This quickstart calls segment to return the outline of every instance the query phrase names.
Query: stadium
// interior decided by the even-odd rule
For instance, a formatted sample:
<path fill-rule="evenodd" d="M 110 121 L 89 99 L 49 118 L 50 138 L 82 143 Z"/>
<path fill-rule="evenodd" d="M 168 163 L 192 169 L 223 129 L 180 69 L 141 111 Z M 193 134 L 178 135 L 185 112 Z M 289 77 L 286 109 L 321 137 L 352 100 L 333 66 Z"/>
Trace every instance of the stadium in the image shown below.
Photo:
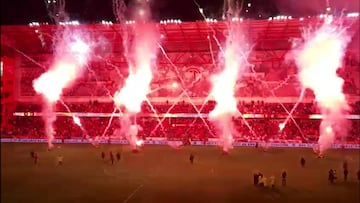
<path fill-rule="evenodd" d="M 207 18 L 200 6 L 198 11 L 204 19 L 184 22 L 178 19 L 162 20 L 158 22 L 151 20 L 147 3 L 139 1 L 132 19 L 125 19 L 121 11 L 123 1 L 113 1 L 115 16 L 118 22 L 103 20 L 98 23 L 82 24 L 77 21 L 64 21 L 65 11 L 55 9 L 58 15 L 51 15 L 55 23 L 32 22 L 27 25 L 1 25 L 1 202 L 228 202 L 320 202 L 359 202 L 360 114 L 359 13 L 347 13 L 340 15 L 325 14 L 299 17 L 280 15 L 261 19 L 243 18 L 234 12 L 231 4 L 224 4 L 228 11 L 223 19 Z M 54 5 L 61 10 L 63 1 Z"/>

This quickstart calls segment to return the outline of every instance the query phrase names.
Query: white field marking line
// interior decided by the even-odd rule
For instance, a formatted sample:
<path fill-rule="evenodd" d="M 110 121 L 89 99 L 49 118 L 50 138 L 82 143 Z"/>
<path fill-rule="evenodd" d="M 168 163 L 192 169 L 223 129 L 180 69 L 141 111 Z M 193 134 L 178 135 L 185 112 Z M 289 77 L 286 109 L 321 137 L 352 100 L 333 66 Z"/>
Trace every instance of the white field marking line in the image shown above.
<path fill-rule="evenodd" d="M 136 192 L 142 187 L 143 187 L 143 184 L 141 184 L 127 197 L 128 198 L 124 200 L 123 203 L 125 203 L 129 200 L 130 200 L 133 195 L 135 195 Z"/>

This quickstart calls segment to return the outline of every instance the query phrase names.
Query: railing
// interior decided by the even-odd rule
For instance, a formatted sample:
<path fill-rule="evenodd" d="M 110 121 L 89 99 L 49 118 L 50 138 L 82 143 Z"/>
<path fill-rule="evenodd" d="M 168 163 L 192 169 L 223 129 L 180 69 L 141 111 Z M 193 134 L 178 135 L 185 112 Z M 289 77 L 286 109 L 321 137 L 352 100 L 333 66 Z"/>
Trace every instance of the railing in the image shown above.
<path fill-rule="evenodd" d="M 258 144 L 263 147 L 296 148 L 314 148 L 318 147 L 318 144 L 312 143 L 290 143 L 272 142 L 268 143 L 248 142 L 234 142 L 233 147 L 254 147 Z M 0 141 L 2 143 L 47 143 L 47 139 L 42 139 L 20 138 L 1 138 Z M 181 141 L 173 141 L 152 139 L 144 140 L 144 144 L 155 145 L 162 145 L 179 146 L 184 143 Z M 56 139 L 52 142 L 55 143 L 83 144 L 90 144 L 90 141 L 86 139 L 76 139 Z M 338 149 L 360 149 L 360 144 L 342 144 L 334 143 L 331 148 Z M 218 145 L 218 141 L 213 139 L 212 141 L 191 141 L 190 144 L 197 146 L 214 146 Z M 111 139 L 109 140 L 103 140 L 99 141 L 99 144 L 128 144 L 128 141 L 123 139 Z"/>
<path fill-rule="evenodd" d="M 138 116 L 141 117 L 155 117 L 178 118 L 198 118 L 196 117 L 208 118 L 210 114 L 204 113 L 161 113 L 157 114 L 151 113 L 139 113 Z M 78 117 L 121 117 L 124 115 L 121 113 L 101 113 L 79 112 L 55 112 L 56 116 L 60 116 L 71 117 L 75 116 Z M 285 119 L 289 115 L 281 114 L 242 114 L 242 118 L 249 119 L 262 119 L 266 118 L 271 119 Z M 22 117 L 33 117 L 33 116 L 37 117 L 42 116 L 42 112 L 14 112 L 12 115 Z M 316 120 L 324 118 L 322 114 L 311 114 L 309 115 L 293 115 L 292 118 L 308 119 L 312 119 Z M 360 120 L 360 115 L 356 115 L 352 114 L 353 115 L 345 115 L 344 118 L 351 120 Z M 241 115 L 239 114 L 233 117 L 240 117 Z"/>
<path fill-rule="evenodd" d="M 261 97 L 237 97 L 236 100 L 240 102 L 262 101 L 266 103 L 297 103 L 300 99 L 297 97 L 265 97 L 267 98 Z M 113 103 L 113 99 L 108 96 L 99 97 L 95 96 L 81 97 L 75 97 L 77 96 L 72 97 L 68 96 L 70 97 L 65 97 L 61 100 L 68 103 L 84 103 L 92 101 L 96 101 L 100 103 Z M 187 102 L 191 101 L 185 97 L 179 99 L 178 97 L 150 97 L 149 100 L 152 103 L 164 103 L 168 102 L 171 103 L 183 101 Z M 18 98 L 18 102 L 24 102 L 39 103 L 39 96 L 23 96 Z M 195 104 L 203 104 L 206 98 L 202 97 L 192 97 L 191 102 Z M 350 103 L 354 103 L 360 101 L 360 96 L 347 96 L 347 101 Z M 313 103 L 314 99 L 313 97 L 303 98 L 302 103 Z M 209 100 L 213 100 L 210 97 Z"/>

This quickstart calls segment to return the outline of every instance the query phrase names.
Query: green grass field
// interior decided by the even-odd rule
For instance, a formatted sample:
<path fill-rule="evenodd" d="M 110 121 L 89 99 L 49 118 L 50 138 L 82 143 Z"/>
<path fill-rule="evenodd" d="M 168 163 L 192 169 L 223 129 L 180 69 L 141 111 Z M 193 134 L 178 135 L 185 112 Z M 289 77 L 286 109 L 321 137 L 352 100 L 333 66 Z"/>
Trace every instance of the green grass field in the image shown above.
<path fill-rule="evenodd" d="M 359 202 L 359 184 L 356 177 L 356 173 L 359 168 L 359 151 L 355 150 L 342 151 L 338 150 L 328 151 L 325 158 L 319 159 L 314 155 L 311 149 L 287 149 L 273 148 L 266 152 L 253 148 L 234 148 L 228 156 L 222 156 L 218 147 L 195 147 L 187 146 L 177 151 L 167 146 L 146 146 L 137 154 L 131 152 L 129 146 L 113 145 L 103 145 L 96 149 L 90 145 L 65 144 L 49 152 L 46 148 L 46 144 L 35 144 L 1 143 L 1 203 L 28 203 L 33 202 L 40 203 L 44 202 L 59 203 L 69 202 L 80 203 L 87 202 L 166 202 L 289 202 L 293 203 L 330 202 L 352 203 Z M 267 177 L 275 174 L 277 183 L 276 189 L 253 187 L 252 179 L 254 170 L 259 170 Z M 112 166 L 109 160 L 108 151 L 121 151 L 121 161 Z M 343 183 L 342 164 L 345 157 L 349 160 L 349 181 Z M 328 183 L 327 177 L 329 168 L 337 170 L 339 180 L 333 185 Z M 279 184 L 281 171 L 285 169 L 288 173 L 287 187 L 283 187 Z M 39 155 L 39 164 L 35 165 L 30 157 L 30 150 L 35 150 Z M 56 166 L 57 155 L 64 155 L 64 165 Z M 301 168 L 299 162 L 301 155 L 306 158 L 306 168 Z M 189 162 L 189 153 L 195 153 L 195 162 L 192 166 Z M 105 150 L 107 157 L 106 161 L 101 160 L 100 152 Z"/>

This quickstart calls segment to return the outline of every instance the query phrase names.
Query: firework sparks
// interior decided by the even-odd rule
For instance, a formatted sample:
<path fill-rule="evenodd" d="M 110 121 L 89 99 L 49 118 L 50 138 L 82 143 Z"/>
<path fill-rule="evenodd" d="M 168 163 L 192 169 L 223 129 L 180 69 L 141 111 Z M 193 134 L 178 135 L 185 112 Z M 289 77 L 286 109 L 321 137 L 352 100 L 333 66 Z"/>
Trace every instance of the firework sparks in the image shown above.
<path fill-rule="evenodd" d="M 81 121 L 80 121 L 79 117 L 78 117 L 75 115 L 73 115 L 73 119 L 74 123 L 80 127 L 82 127 Z"/>
<path fill-rule="evenodd" d="M 147 95 L 150 91 L 150 85 L 153 75 L 152 65 L 156 58 L 157 45 L 160 38 L 155 26 L 149 22 L 150 18 L 150 10 L 147 2 L 138 2 L 138 11 L 142 12 L 134 12 L 136 20 L 134 36 L 133 53 L 128 55 L 126 52 L 126 56 L 129 62 L 129 76 L 125 81 L 125 85 L 114 94 L 114 102 L 117 108 L 124 106 L 126 110 L 124 113 L 128 115 L 123 116 L 122 128 L 126 131 L 129 143 L 134 147 L 138 146 L 137 134 L 139 125 L 131 124 L 131 120 L 128 120 L 128 117 L 132 117 L 141 111 L 141 105 L 143 101 L 147 101 Z"/>
<path fill-rule="evenodd" d="M 232 146 L 233 140 L 233 136 L 236 131 L 233 125 L 232 118 L 238 114 L 237 104 L 235 96 L 235 90 L 236 82 L 243 71 L 244 73 L 244 64 L 246 64 L 247 58 L 242 46 L 244 46 L 244 41 L 242 37 L 242 33 L 238 23 L 230 23 L 229 35 L 227 38 L 225 51 L 224 56 L 224 69 L 217 75 L 212 78 L 213 86 L 211 94 L 216 102 L 217 103 L 214 109 L 210 112 L 209 116 L 210 120 L 216 124 L 220 132 L 220 144 L 223 148 L 224 151 L 228 151 Z"/>
<path fill-rule="evenodd" d="M 48 138 L 48 144 L 51 149 L 52 145 L 52 142 L 54 138 L 54 133 L 53 124 L 56 120 L 56 116 L 53 111 L 53 107 L 60 99 L 63 89 L 72 85 L 76 79 L 80 77 L 84 71 L 84 67 L 88 60 L 90 52 L 90 46 L 84 41 L 83 41 L 78 33 L 73 33 L 69 30 L 65 30 L 61 39 L 56 48 L 55 61 L 48 71 L 44 73 L 38 78 L 33 81 L 33 88 L 37 93 L 42 95 L 45 100 L 43 109 L 44 113 L 45 131 Z M 76 123 L 74 118 L 74 122 Z"/>
<path fill-rule="evenodd" d="M 299 68 L 299 79 L 304 87 L 312 89 L 314 92 L 316 100 L 323 116 L 322 122 L 320 126 L 319 148 L 321 155 L 327 149 L 329 148 L 334 141 L 336 135 L 342 136 L 346 135 L 346 129 L 342 126 L 346 120 L 344 116 L 350 110 L 345 97 L 342 91 L 343 79 L 337 75 L 337 71 L 341 66 L 345 51 L 345 49 L 350 39 L 345 29 L 330 17 L 327 17 L 321 27 L 314 32 L 309 32 L 304 34 L 305 43 L 300 49 L 296 51 L 296 62 Z"/>

